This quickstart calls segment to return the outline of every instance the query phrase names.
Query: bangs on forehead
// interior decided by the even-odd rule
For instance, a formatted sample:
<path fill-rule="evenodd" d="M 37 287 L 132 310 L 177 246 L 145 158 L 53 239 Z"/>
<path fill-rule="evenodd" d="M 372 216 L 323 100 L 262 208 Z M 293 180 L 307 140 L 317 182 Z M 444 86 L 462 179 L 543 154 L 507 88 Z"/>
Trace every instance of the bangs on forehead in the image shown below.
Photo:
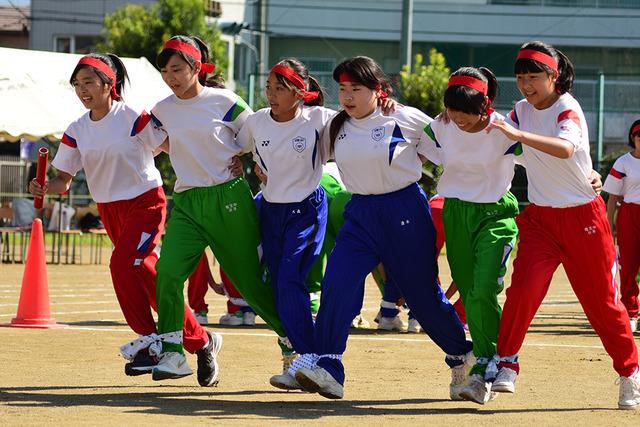
<path fill-rule="evenodd" d="M 550 74 L 554 73 L 549 67 L 537 61 L 530 59 L 518 59 L 514 65 L 514 74 L 538 73 L 543 72 Z"/>

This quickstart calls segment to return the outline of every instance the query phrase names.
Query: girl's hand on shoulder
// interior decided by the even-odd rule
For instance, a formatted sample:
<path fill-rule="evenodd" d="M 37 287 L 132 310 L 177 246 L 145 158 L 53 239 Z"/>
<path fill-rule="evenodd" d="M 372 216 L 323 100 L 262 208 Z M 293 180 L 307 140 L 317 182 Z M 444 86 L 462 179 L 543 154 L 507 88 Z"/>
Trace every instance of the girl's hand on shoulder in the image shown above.
<path fill-rule="evenodd" d="M 502 132 L 509 139 L 514 141 L 518 141 L 522 139 L 522 132 L 507 123 L 503 120 L 496 120 L 488 124 L 486 128 L 486 133 L 496 129 Z"/>
<path fill-rule="evenodd" d="M 393 113 L 399 109 L 403 107 L 403 105 L 399 103 L 395 100 L 390 98 L 380 98 L 378 101 L 384 115 L 389 115 Z"/>
<path fill-rule="evenodd" d="M 243 167 L 242 162 L 239 157 L 240 156 L 234 156 L 231 161 L 231 163 L 229 167 L 229 169 L 234 177 L 242 176 L 244 171 L 243 172 Z"/>
<path fill-rule="evenodd" d="M 437 115 L 435 119 L 433 120 L 441 122 L 446 125 L 447 124 L 450 122 L 450 119 L 447 113 L 447 112 L 446 108 L 444 111 Z"/>

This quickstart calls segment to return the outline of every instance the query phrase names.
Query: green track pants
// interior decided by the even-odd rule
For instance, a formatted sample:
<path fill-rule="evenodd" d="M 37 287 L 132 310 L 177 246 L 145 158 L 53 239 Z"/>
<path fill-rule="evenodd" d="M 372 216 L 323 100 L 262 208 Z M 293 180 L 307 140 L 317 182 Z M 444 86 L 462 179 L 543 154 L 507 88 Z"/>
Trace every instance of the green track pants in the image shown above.
<path fill-rule="evenodd" d="M 443 211 L 443 220 L 446 239 L 447 255 L 453 280 L 457 284 L 467 315 L 467 320 L 473 343 L 473 350 L 478 362 L 470 372 L 484 375 L 487 365 L 496 352 L 496 345 L 502 308 L 498 305 L 497 296 L 503 289 L 508 259 L 515 244 L 518 231 L 515 220 L 518 210 L 517 199 L 508 191 L 497 203 L 472 203 L 453 198 L 446 198 Z"/>
<path fill-rule="evenodd" d="M 259 224 L 254 202 L 249 188 L 244 178 L 238 177 L 226 183 L 210 187 L 194 188 L 173 195 L 174 205 L 167 226 L 161 254 L 156 267 L 157 273 L 158 334 L 163 334 L 181 331 L 184 317 L 184 282 L 195 269 L 205 249 L 208 245 L 223 268 L 242 296 L 261 318 L 282 338 L 285 334 L 277 313 L 271 286 L 263 281 L 262 270 L 259 260 L 260 242 Z M 164 341 L 163 351 L 182 351 L 182 345 Z"/>

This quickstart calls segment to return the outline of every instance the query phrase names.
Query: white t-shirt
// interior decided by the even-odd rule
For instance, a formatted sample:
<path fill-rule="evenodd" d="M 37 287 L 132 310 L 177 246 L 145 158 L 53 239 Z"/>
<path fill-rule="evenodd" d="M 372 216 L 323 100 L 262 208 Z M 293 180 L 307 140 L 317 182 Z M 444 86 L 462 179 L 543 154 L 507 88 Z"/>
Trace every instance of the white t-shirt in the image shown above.
<path fill-rule="evenodd" d="M 171 162 L 177 177 L 174 190 L 179 193 L 197 187 L 208 187 L 224 183 L 234 178 L 228 168 L 233 157 L 241 152 L 241 148 L 236 144 L 235 138 L 246 119 L 252 111 L 243 100 L 230 90 L 216 88 L 204 87 L 200 94 L 190 99 L 184 100 L 172 95 L 159 102 L 151 111 L 162 129 L 166 131 L 169 137 Z"/>
<path fill-rule="evenodd" d="M 277 122 L 271 116 L 269 108 L 261 109 L 248 117 L 237 137 L 237 143 L 244 151 L 248 148 L 253 150 L 254 159 L 268 176 L 268 180 L 263 192 L 264 199 L 273 203 L 287 203 L 300 202 L 316 190 L 320 182 L 322 171 L 321 139 L 326 125 L 336 111 L 317 106 L 311 107 L 304 106 L 299 108 L 295 118 L 286 122 Z"/>
<path fill-rule="evenodd" d="M 342 178 L 339 169 L 337 165 L 334 161 L 330 161 L 323 165 L 323 174 L 328 174 L 338 182 L 342 188 L 345 188 L 344 181 L 343 183 Z"/>
<path fill-rule="evenodd" d="M 74 175 L 84 167 L 89 190 L 94 200 L 101 203 L 132 199 L 152 189 L 162 185 L 160 173 L 155 166 L 152 152 L 166 139 L 166 134 L 156 127 L 147 112 L 139 114 L 122 102 L 114 102 L 109 113 L 99 121 L 92 121 L 88 112 L 77 120 L 70 124 L 63 136 L 60 146 L 52 164 L 56 169 Z"/>
<path fill-rule="evenodd" d="M 538 110 L 525 100 L 519 101 L 508 117 L 510 123 L 522 130 L 540 135 L 560 138 L 568 141 L 575 146 L 573 155 L 567 159 L 557 158 L 522 143 L 524 161 L 528 180 L 528 198 L 532 204 L 559 208 L 582 205 L 591 201 L 597 196 L 588 181 L 592 169 L 592 163 L 589 151 L 589 137 L 586 119 L 578 102 L 570 94 L 565 93 L 551 106 L 543 110 Z"/>
<path fill-rule="evenodd" d="M 371 115 L 361 119 L 349 118 L 339 131 L 335 143 L 334 157 L 338 166 L 347 191 L 355 194 L 370 195 L 390 193 L 404 188 L 420 179 L 422 171 L 422 163 L 417 154 L 422 152 L 420 138 L 423 129 L 432 119 L 417 109 L 410 107 L 404 107 L 387 116 L 383 115 L 381 109 L 377 108 Z M 323 140 L 327 145 L 329 137 Z M 324 135 L 328 135 L 329 125 Z M 325 148 L 328 154 L 329 149 Z"/>
<path fill-rule="evenodd" d="M 444 171 L 438 182 L 437 189 L 438 194 L 446 198 L 455 198 L 469 202 L 482 203 L 496 203 L 510 188 L 514 174 L 515 156 L 521 152 L 519 144 L 510 140 L 500 132 L 494 131 L 488 133 L 484 130 L 474 133 L 462 131 L 454 122 L 450 121 L 446 124 L 441 120 L 435 120 L 426 126 L 422 135 L 427 153 L 426 157 L 436 164 L 443 166 Z M 505 117 L 495 112 L 490 116 L 490 121 L 503 120 Z"/>
<path fill-rule="evenodd" d="M 623 196 L 624 202 L 640 204 L 640 159 L 634 157 L 631 153 L 627 153 L 618 158 L 615 162 L 611 170 L 604 183 L 603 190 L 614 195 Z"/>

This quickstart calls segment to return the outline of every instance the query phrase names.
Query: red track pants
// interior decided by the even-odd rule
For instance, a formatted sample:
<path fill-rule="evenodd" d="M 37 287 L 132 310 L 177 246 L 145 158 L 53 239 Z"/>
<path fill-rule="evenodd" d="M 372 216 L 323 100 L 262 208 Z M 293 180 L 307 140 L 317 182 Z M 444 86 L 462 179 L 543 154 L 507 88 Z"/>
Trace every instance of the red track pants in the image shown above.
<path fill-rule="evenodd" d="M 563 265 L 571 285 L 589 321 L 600 338 L 606 350 L 613 360 L 614 369 L 622 376 L 631 376 L 638 368 L 638 355 L 626 311 L 618 297 L 615 279 L 615 250 L 603 200 L 599 196 L 591 202 L 580 206 L 562 209 L 529 205 L 516 219 L 520 234 L 520 239 L 510 287 L 506 291 L 506 300 L 503 310 L 497 346 L 498 355 L 502 357 L 515 356 L 519 352 L 530 324 L 548 290 L 553 274 L 559 265 Z M 506 366 L 519 371 L 518 363 L 499 363 Z"/>
<path fill-rule="evenodd" d="M 639 289 L 636 279 L 640 268 L 640 204 L 632 203 L 622 203 L 619 210 L 616 224 L 617 230 L 617 237 L 620 257 L 621 299 L 630 317 L 638 317 L 639 307 L 638 299 Z"/>
<path fill-rule="evenodd" d="M 187 289 L 189 306 L 197 313 L 203 312 L 208 313 L 208 306 L 205 301 L 205 296 L 209 287 L 209 276 L 211 272 L 206 254 L 204 252 L 199 262 L 193 273 L 189 276 Z"/>
<path fill-rule="evenodd" d="M 148 335 L 156 332 L 156 326 L 151 311 L 156 309 L 156 273 L 155 266 L 159 256 L 155 250 L 163 231 L 166 214 L 166 200 L 162 186 L 147 192 L 133 199 L 98 204 L 98 210 L 108 235 L 114 246 L 110 261 L 110 270 L 116 295 L 127 323 L 133 331 L 140 335 Z M 185 314 L 183 336 L 185 349 L 192 353 L 204 347 L 208 342 L 206 331 L 200 326 L 191 312 L 186 309 Z"/>

